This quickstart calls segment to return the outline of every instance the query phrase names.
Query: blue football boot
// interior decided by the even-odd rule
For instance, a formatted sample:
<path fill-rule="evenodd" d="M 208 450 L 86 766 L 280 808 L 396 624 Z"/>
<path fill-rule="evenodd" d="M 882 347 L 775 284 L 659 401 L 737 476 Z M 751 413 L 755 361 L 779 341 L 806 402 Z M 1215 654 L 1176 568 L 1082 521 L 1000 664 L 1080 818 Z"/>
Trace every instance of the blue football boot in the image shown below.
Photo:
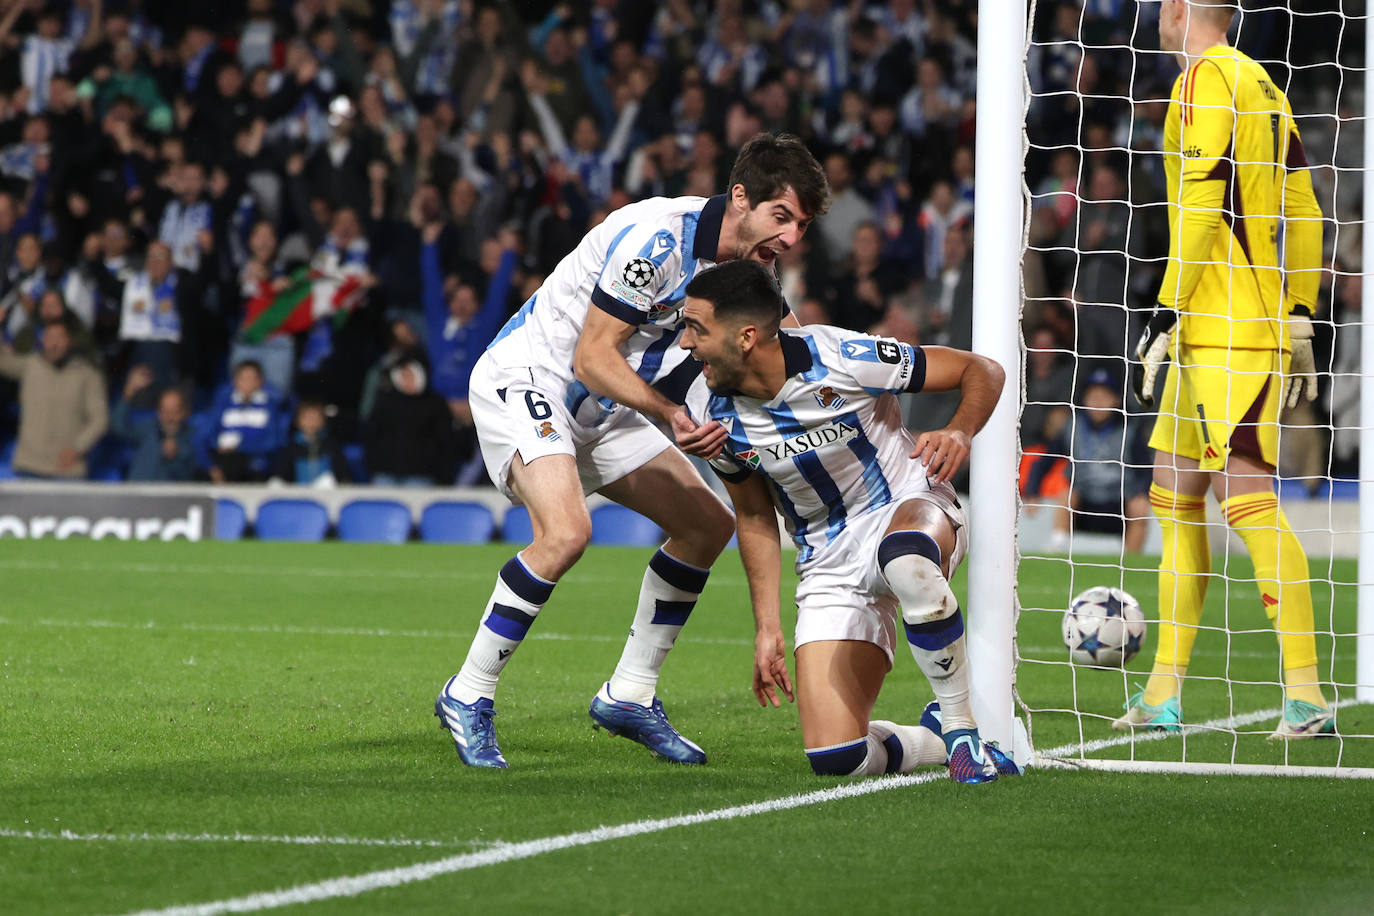
<path fill-rule="evenodd" d="M 644 745 L 654 754 L 682 764 L 704 764 L 707 756 L 700 747 L 684 737 L 669 723 L 661 701 L 656 696 L 649 707 L 616 700 L 610 696 L 607 683 L 590 702 L 589 713 L 596 727 L 603 728 L 613 735 L 625 737 Z"/>
<path fill-rule="evenodd" d="M 998 777 L 997 769 L 980 738 L 976 730 L 960 729 L 945 736 L 949 754 L 948 768 L 951 780 L 965 784 L 977 784 L 995 781 Z"/>
<path fill-rule="evenodd" d="M 1023 775 L 1023 769 L 999 748 L 995 742 L 984 741 L 983 745 L 984 751 L 991 760 L 999 776 L 1018 776 Z M 936 734 L 942 736 L 942 716 L 938 701 L 931 701 L 925 708 L 918 724 L 932 731 Z"/>
<path fill-rule="evenodd" d="M 1177 696 L 1167 698 L 1163 703 L 1156 705 L 1147 704 L 1144 700 L 1144 690 L 1139 690 L 1130 696 L 1124 707 L 1127 712 L 1112 722 L 1112 727 L 1117 730 L 1124 730 L 1140 728 L 1168 732 L 1179 732 L 1182 728 L 1181 704 Z"/>
<path fill-rule="evenodd" d="M 1284 704 L 1283 715 L 1275 732 L 1269 736 L 1269 740 L 1299 739 L 1331 736 L 1335 734 L 1335 711 L 1328 707 L 1323 707 L 1300 700 L 1286 699 Z"/>
<path fill-rule="evenodd" d="M 440 693 L 435 704 L 435 714 L 440 720 L 440 727 L 448 730 L 455 743 L 458 755 L 464 764 L 471 766 L 497 768 L 508 768 L 508 764 L 498 746 L 493 721 L 496 714 L 492 700 L 485 698 L 480 698 L 472 704 L 463 703 L 449 696 L 447 684 L 445 690 Z"/>

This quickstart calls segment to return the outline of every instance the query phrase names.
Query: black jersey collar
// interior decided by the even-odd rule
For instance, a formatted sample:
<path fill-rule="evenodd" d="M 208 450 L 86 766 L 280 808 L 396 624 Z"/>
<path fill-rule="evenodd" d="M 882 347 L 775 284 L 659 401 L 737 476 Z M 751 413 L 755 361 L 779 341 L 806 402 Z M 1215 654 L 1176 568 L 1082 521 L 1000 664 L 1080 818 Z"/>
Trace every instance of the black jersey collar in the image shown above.
<path fill-rule="evenodd" d="M 798 336 L 794 336 L 783 330 L 779 330 L 779 340 L 783 353 L 785 374 L 789 377 L 795 376 L 808 371 L 813 367 L 813 359 L 810 348 L 806 340 Z"/>
<path fill-rule="evenodd" d="M 695 259 L 713 262 L 718 260 L 718 248 L 727 199 L 725 194 L 714 196 L 708 199 L 700 212 L 691 254 Z"/>

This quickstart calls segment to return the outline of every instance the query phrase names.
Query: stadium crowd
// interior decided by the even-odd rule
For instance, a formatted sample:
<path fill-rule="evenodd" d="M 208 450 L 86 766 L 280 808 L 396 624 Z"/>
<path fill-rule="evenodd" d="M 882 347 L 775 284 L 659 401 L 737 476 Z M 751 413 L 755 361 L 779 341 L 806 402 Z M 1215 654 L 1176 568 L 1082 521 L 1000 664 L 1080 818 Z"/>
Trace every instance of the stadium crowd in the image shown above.
<path fill-rule="evenodd" d="M 483 476 L 467 403 L 467 374 L 483 348 L 564 254 L 610 210 L 650 195 L 720 194 L 736 150 L 759 130 L 800 134 L 823 163 L 833 194 L 831 210 L 777 265 L 785 294 L 801 319 L 963 348 L 970 346 L 977 0 L 669 0 L 657 4 L 604 0 L 581 4 L 464 0 L 256 0 L 194 5 L 135 0 L 0 0 L 0 349 L 0 444 L 16 437 L 14 473 L 49 478 L 478 482 Z M 1022 429 L 1028 447 L 1056 440 L 1089 369 L 1123 373 L 1131 308 L 1148 307 L 1159 277 L 1150 262 L 1167 249 L 1157 153 L 1168 81 L 1139 74 L 1134 4 L 1065 1 L 1037 4 L 1027 179 L 1034 201 L 1026 272 L 1028 340 L 1053 354 L 1027 370 L 1032 402 Z"/>

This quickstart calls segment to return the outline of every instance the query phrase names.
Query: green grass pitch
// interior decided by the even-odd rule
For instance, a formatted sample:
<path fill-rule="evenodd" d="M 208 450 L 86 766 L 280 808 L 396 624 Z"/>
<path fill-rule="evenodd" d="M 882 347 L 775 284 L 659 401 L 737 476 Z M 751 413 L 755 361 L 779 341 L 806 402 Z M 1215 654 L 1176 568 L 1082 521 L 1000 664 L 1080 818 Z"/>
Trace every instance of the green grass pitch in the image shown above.
<path fill-rule="evenodd" d="M 223 901 L 361 876 L 477 853 L 501 858 L 509 845 L 767 801 L 853 784 L 813 777 L 803 758 L 795 708 L 759 710 L 749 693 L 752 623 L 738 556 L 727 552 L 666 668 L 660 692 L 675 723 L 711 755 L 706 768 L 680 768 L 591 729 L 585 706 L 617 660 L 649 550 L 594 548 L 562 583 L 503 680 L 497 724 L 510 771 L 466 771 L 431 713 L 435 692 L 458 666 L 507 546 L 470 547 L 4 541 L 0 558 L 0 912 L 116 914 Z M 286 909 L 304 913 L 872 913 L 965 910 L 1046 913 L 1368 913 L 1374 896 L 1374 790 L 1363 780 L 1105 774 L 1048 770 L 982 787 L 958 786 L 941 777 L 774 812 L 719 819 L 562 848 L 342 897 L 321 893 Z M 1077 563 L 1034 559 L 1022 563 L 1019 689 L 1032 718 L 1038 748 L 1114 737 L 1106 722 L 1149 664 L 1149 650 L 1124 673 L 1064 666 L 1058 615 L 1070 594 L 1094 584 L 1124 584 L 1153 613 L 1153 575 L 1080 558 Z M 1209 597 L 1208 624 L 1228 616 L 1243 633 L 1204 632 L 1186 697 L 1185 718 L 1194 723 L 1276 707 L 1273 641 L 1250 585 L 1216 583 Z M 1374 767 L 1374 741 L 1313 742 L 1285 749 L 1262 741 L 1273 720 L 1247 725 L 1239 738 L 1212 732 L 1187 738 L 1188 759 Z M 930 695 L 912 660 L 901 653 L 878 707 L 879 716 L 911 722 Z M 1317 588 L 1319 625 L 1353 629 L 1353 587 Z M 1111 746 L 1096 755 L 1178 760 L 1183 740 Z M 1369 706 L 1341 710 L 1342 731 L 1374 734 Z M 1336 639 L 1335 681 L 1353 680 L 1351 646 Z M 1351 582 L 1354 567 L 1339 565 L 1318 572 Z"/>

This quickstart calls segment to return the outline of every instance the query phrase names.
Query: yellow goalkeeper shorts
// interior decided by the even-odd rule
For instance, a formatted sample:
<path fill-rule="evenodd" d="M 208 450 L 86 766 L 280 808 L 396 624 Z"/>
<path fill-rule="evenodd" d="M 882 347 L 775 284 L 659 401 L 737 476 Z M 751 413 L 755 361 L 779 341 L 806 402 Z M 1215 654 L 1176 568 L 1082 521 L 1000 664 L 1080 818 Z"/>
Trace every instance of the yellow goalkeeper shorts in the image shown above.
<path fill-rule="evenodd" d="M 1290 354 L 1274 350 L 1237 350 L 1180 346 L 1176 360 L 1170 364 L 1158 414 L 1148 446 L 1153 449 L 1196 460 L 1203 471 L 1221 471 L 1232 451 L 1277 467 L 1279 419 L 1283 375 Z"/>

